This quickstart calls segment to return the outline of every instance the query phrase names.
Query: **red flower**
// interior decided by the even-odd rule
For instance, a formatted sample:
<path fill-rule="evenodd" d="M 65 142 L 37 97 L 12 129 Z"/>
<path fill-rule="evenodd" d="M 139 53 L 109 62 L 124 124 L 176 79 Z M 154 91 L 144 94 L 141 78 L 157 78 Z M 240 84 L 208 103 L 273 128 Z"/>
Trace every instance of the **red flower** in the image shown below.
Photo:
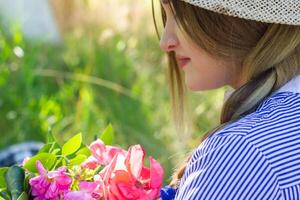
<path fill-rule="evenodd" d="M 150 168 L 145 167 L 144 164 L 145 150 L 139 145 L 133 145 L 129 150 L 125 156 L 122 154 L 116 154 L 111 162 L 100 172 L 100 176 L 103 181 L 102 187 L 103 187 L 104 196 L 106 200 L 152 200 L 156 199 L 159 195 L 160 189 L 162 184 L 163 174 L 163 169 L 157 161 L 151 157 L 149 158 L 150 162 Z"/>

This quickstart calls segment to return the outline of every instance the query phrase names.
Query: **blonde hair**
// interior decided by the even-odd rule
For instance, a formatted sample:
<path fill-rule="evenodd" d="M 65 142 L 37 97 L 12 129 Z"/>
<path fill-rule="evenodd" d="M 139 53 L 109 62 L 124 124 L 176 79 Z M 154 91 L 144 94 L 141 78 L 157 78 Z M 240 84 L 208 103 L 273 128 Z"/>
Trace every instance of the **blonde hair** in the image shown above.
<path fill-rule="evenodd" d="M 254 111 L 261 101 L 288 81 L 300 73 L 300 26 L 266 23 L 243 19 L 220 14 L 194 6 L 179 0 L 168 0 L 171 9 L 179 26 L 199 47 L 203 49 L 211 55 L 224 60 L 242 64 L 242 70 L 241 77 L 247 82 L 242 86 L 235 90 L 223 105 L 219 125 L 206 133 L 204 135 L 201 142 L 218 130 L 229 124 Z M 168 54 L 170 88 L 174 113 L 174 119 L 176 123 L 182 123 L 184 107 L 184 93 L 183 78 L 175 58 L 174 51 Z M 179 168 L 175 170 L 170 185 L 176 187 L 181 179 L 189 159 L 189 154 L 186 159 Z M 161 5 L 162 20 L 165 27 L 166 19 L 166 15 Z M 152 9 L 156 31 L 158 32 L 155 20 L 154 9 Z"/>

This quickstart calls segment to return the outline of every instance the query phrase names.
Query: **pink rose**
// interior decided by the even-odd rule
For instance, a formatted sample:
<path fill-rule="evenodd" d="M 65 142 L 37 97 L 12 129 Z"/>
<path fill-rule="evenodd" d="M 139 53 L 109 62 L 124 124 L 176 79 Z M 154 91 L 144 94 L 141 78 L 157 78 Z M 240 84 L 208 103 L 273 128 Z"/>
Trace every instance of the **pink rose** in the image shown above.
<path fill-rule="evenodd" d="M 152 200 L 156 199 L 159 195 L 160 189 L 162 184 L 163 174 L 163 169 L 159 163 L 154 159 L 150 156 L 150 168 L 145 167 L 144 164 L 145 150 L 139 145 L 134 145 L 129 148 L 129 150 L 125 156 L 122 154 L 116 154 L 112 161 L 102 170 L 99 174 L 103 181 L 103 186 L 102 184 L 105 200 Z"/>
<path fill-rule="evenodd" d="M 102 140 L 98 139 L 92 143 L 91 144 L 89 147 L 91 151 L 92 155 L 84 162 L 83 162 L 81 166 L 84 168 L 94 169 L 98 167 L 100 165 L 106 165 L 110 163 L 113 158 L 116 154 L 120 154 L 125 155 L 126 153 L 126 151 L 118 147 L 111 146 L 107 145 L 104 144 Z"/>

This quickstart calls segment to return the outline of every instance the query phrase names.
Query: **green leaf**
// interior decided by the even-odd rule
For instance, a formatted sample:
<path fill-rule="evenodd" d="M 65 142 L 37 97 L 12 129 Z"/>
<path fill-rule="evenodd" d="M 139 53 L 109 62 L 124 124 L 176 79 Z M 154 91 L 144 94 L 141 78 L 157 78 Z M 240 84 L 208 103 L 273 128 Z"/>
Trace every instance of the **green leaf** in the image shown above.
<path fill-rule="evenodd" d="M 52 145 L 51 143 L 47 143 L 49 144 L 45 144 L 38 152 L 38 154 L 41 153 L 49 153 L 49 151 Z"/>
<path fill-rule="evenodd" d="M 2 191 L 0 194 L 0 198 L 1 196 L 0 200 L 4 199 L 5 200 L 11 200 L 11 198 L 7 191 Z"/>
<path fill-rule="evenodd" d="M 99 165 L 98 168 L 96 168 L 95 172 L 94 170 L 94 175 L 101 173 L 100 172 L 104 167 L 101 165 Z"/>
<path fill-rule="evenodd" d="M 53 136 L 51 128 L 49 127 L 47 135 L 47 143 L 51 143 L 56 142 L 55 137 Z"/>
<path fill-rule="evenodd" d="M 109 124 L 105 129 L 100 136 L 100 139 L 107 145 L 112 145 L 114 142 L 114 132 L 113 128 L 111 124 Z"/>
<path fill-rule="evenodd" d="M 7 172 L 8 168 L 9 167 L 2 167 L 4 168 L 0 168 L 0 188 L 6 188 L 7 187 L 6 184 L 5 176 Z"/>
<path fill-rule="evenodd" d="M 80 148 L 82 141 L 82 134 L 80 133 L 76 135 L 69 140 L 63 145 L 62 150 L 62 155 L 66 156 L 70 155 L 74 153 Z"/>
<path fill-rule="evenodd" d="M 24 185 L 26 193 L 29 194 L 31 189 L 31 187 L 29 183 L 29 181 L 32 177 L 32 174 L 28 173 L 25 172 L 25 185 Z"/>
<path fill-rule="evenodd" d="M 63 166 L 63 164 L 64 158 L 60 156 L 60 157 L 57 158 L 54 165 L 52 166 L 51 170 L 54 170 L 62 166 Z"/>
<path fill-rule="evenodd" d="M 28 200 L 28 196 L 24 191 L 19 197 L 17 200 Z"/>
<path fill-rule="evenodd" d="M 50 170 L 53 165 L 56 161 L 56 156 L 50 153 L 39 153 L 31 158 L 25 163 L 24 168 L 33 173 L 37 173 L 38 172 L 36 166 L 36 161 L 39 160 L 47 170 Z"/>
<path fill-rule="evenodd" d="M 55 142 L 51 142 L 53 143 L 48 143 L 43 146 L 39 151 L 38 153 L 50 153 L 57 154 L 57 149 L 61 150 L 60 149 L 60 146 Z"/>
<path fill-rule="evenodd" d="M 55 155 L 59 155 L 61 151 L 61 149 L 59 148 L 55 148 L 51 153 Z"/>
<path fill-rule="evenodd" d="M 4 198 L 0 196 L 0 200 L 6 200 Z"/>
<path fill-rule="evenodd" d="M 25 173 L 24 169 L 18 166 L 12 166 L 7 170 L 6 177 L 7 188 L 10 194 L 11 194 L 12 200 L 17 200 L 21 195 L 24 191 L 24 187 Z"/>
<path fill-rule="evenodd" d="M 76 154 L 79 155 L 85 155 L 87 157 L 91 155 L 91 153 L 90 149 L 86 146 L 85 146 L 81 148 L 80 148 Z"/>
<path fill-rule="evenodd" d="M 87 156 L 80 154 L 75 157 L 76 158 L 71 159 L 69 164 L 70 166 L 79 165 L 87 159 Z"/>

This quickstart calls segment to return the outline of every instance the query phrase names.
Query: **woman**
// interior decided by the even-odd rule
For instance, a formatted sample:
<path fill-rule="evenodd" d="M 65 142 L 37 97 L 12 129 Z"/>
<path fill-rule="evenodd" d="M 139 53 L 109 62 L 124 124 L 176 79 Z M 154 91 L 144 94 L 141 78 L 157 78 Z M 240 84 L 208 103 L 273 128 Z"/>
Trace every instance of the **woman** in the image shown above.
<path fill-rule="evenodd" d="M 164 187 L 161 191 L 161 198 L 178 200 L 197 199 L 300 199 L 300 25 L 300 4 L 298 0 L 287 0 L 283 1 L 269 0 L 254 1 L 250 0 L 237 1 L 231 0 L 162 0 L 161 5 L 164 30 L 160 40 L 160 46 L 168 54 L 171 85 L 171 89 L 175 114 L 178 124 L 182 123 L 184 84 L 192 91 L 201 91 L 213 89 L 228 85 L 234 90 L 225 102 L 222 109 L 220 125 L 206 133 L 200 145 L 192 153 L 175 173 L 169 186 Z"/>

